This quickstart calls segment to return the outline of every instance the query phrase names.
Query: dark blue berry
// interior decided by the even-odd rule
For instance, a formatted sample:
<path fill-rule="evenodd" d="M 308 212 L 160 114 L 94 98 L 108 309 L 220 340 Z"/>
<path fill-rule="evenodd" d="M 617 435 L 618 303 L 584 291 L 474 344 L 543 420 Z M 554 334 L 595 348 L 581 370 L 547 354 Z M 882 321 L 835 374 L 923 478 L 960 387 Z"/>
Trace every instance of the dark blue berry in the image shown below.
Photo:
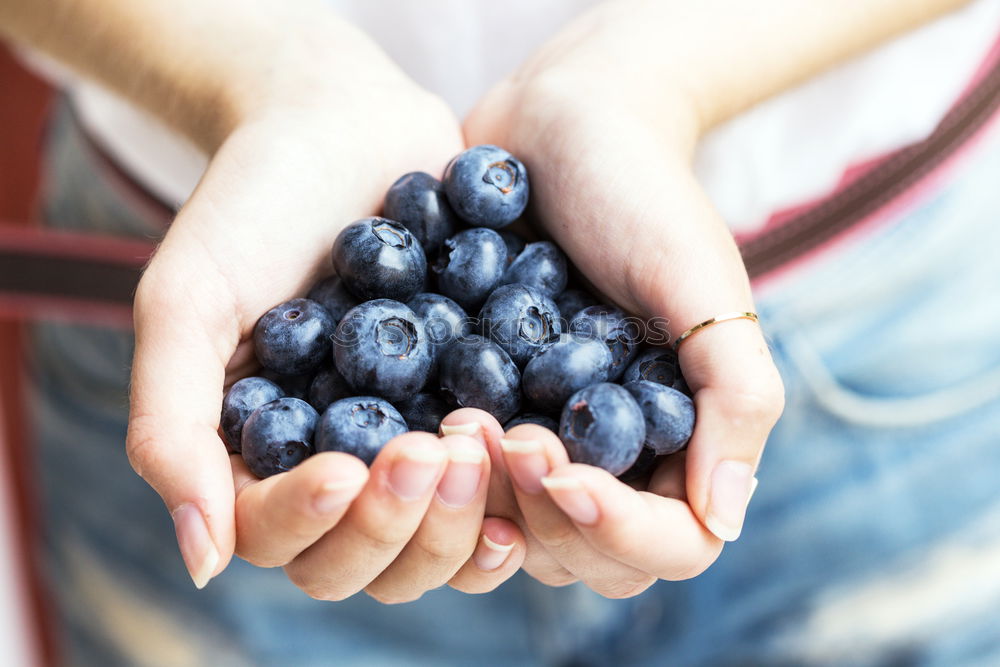
<path fill-rule="evenodd" d="M 638 457 L 633 465 L 625 472 L 618 476 L 619 480 L 626 483 L 640 480 L 651 474 L 660 460 L 656 452 L 647 447 L 643 447 Z"/>
<path fill-rule="evenodd" d="M 635 359 L 626 369 L 621 379 L 622 383 L 643 380 L 653 382 L 671 387 L 688 395 L 692 394 L 681 372 L 678 356 L 672 349 L 663 347 L 647 347 L 639 352 Z"/>
<path fill-rule="evenodd" d="M 258 320 L 253 335 L 257 359 L 265 368 L 284 375 L 298 375 L 314 370 L 329 356 L 329 339 L 335 328 L 335 322 L 329 312 L 318 303 L 309 299 L 297 298 L 281 304 L 273 308 Z"/>
<path fill-rule="evenodd" d="M 319 415 L 307 402 L 294 398 L 279 398 L 260 407 L 251 414 L 243 427 L 242 440 L 242 456 L 250 470 L 258 477 L 263 478 L 291 469 L 313 453 L 313 437 Z"/>
<path fill-rule="evenodd" d="M 554 299 L 559 310 L 562 316 L 567 323 L 572 320 L 575 315 L 585 308 L 594 305 L 598 305 L 598 301 L 591 295 L 583 290 L 573 289 L 567 289 Z"/>
<path fill-rule="evenodd" d="M 552 242 L 542 241 L 528 244 L 507 269 L 503 278 L 504 284 L 519 283 L 529 285 L 550 297 L 554 297 L 563 291 L 567 282 L 567 264 L 565 256 Z"/>
<path fill-rule="evenodd" d="M 247 377 L 234 383 L 224 398 L 220 423 L 229 450 L 238 454 L 241 450 L 241 438 L 243 426 L 250 414 L 261 406 L 284 396 L 282 389 L 274 383 L 262 377 Z"/>
<path fill-rule="evenodd" d="M 518 412 L 521 404 L 520 377 L 517 367 L 504 350 L 494 343 L 478 335 L 471 335 L 454 341 L 446 350 L 440 361 L 439 380 L 442 394 L 447 401 L 456 406 L 478 408 L 488 412 L 501 422 L 506 421 Z"/>
<path fill-rule="evenodd" d="M 628 316 L 621 309 L 606 305 L 589 306 L 576 314 L 570 322 L 570 332 L 580 335 L 597 338 L 605 342 L 612 354 L 612 364 L 609 376 L 609 381 L 617 381 L 638 352 L 641 335 L 641 326 L 637 320 Z"/>
<path fill-rule="evenodd" d="M 405 301 L 422 289 L 427 271 L 426 258 L 420 243 L 401 223 L 378 217 L 371 217 L 354 222 L 341 231 L 333 245 L 332 258 L 335 270 L 352 294 L 362 301 L 380 298 L 386 298 Z"/>
<path fill-rule="evenodd" d="M 394 437 L 408 431 L 407 425 L 400 413 L 387 401 L 381 398 L 368 396 L 359 396 L 339 400 L 331 404 L 322 415 L 316 431 L 316 452 L 334 451 L 343 452 L 356 456 L 370 466 L 385 444 Z"/>
<path fill-rule="evenodd" d="M 642 448 L 645 437 L 645 425 L 642 413 L 632 396 L 618 384 L 600 383 L 582 389 L 570 398 L 563 410 L 560 422 L 560 437 L 566 448 L 571 461 L 601 467 L 613 475 L 620 475 L 629 469 L 635 462 Z"/>
<path fill-rule="evenodd" d="M 445 239 L 454 233 L 459 223 L 458 218 L 449 206 L 442 183 L 430 175 L 422 172 L 411 172 L 398 179 L 389 189 L 384 200 L 383 213 L 386 218 L 401 222 L 417 238 L 429 258 L 435 256 Z"/>
<path fill-rule="evenodd" d="M 559 410 L 574 393 L 588 386 L 607 381 L 612 360 L 610 351 L 604 343 L 597 339 L 564 334 L 556 342 L 542 350 L 529 361 L 522 374 L 522 390 L 533 406 L 545 411 Z"/>
<path fill-rule="evenodd" d="M 676 389 L 649 381 L 635 381 L 624 384 L 623 388 L 631 394 L 638 404 L 644 418 L 646 426 L 645 446 L 662 455 L 672 454 L 686 446 L 693 432 L 695 421 L 695 409 L 691 399 Z"/>
<path fill-rule="evenodd" d="M 333 343 L 335 363 L 338 371 L 355 391 L 373 394 L 392 400 L 401 400 L 419 392 L 428 379 L 433 359 L 433 353 L 420 318 L 403 303 L 387 299 L 378 299 L 363 303 L 348 312 L 337 327 Z"/>
<path fill-rule="evenodd" d="M 280 387 L 284 396 L 307 400 L 311 384 L 315 375 L 311 372 L 295 375 L 286 375 L 274 372 L 265 368 L 258 374 L 262 377 L 274 383 Z"/>
<path fill-rule="evenodd" d="M 505 244 L 507 249 L 506 267 L 510 266 L 524 249 L 526 245 L 526 241 L 514 232 L 507 230 L 497 230 Z"/>
<path fill-rule="evenodd" d="M 474 322 L 456 302 L 440 294 L 428 293 L 419 293 L 405 304 L 414 311 L 422 320 L 427 337 L 433 349 L 434 361 L 431 373 L 432 377 L 436 375 L 437 361 L 444 348 L 452 341 L 473 332 Z"/>
<path fill-rule="evenodd" d="M 439 398 L 435 394 L 427 393 L 419 393 L 411 398 L 398 402 L 396 407 L 406 422 L 410 430 L 437 433 L 442 419 L 449 413 L 449 407 Z"/>
<path fill-rule="evenodd" d="M 558 422 L 553 418 L 543 415 L 535 413 L 525 413 L 515 417 L 504 424 L 504 430 L 507 431 L 518 425 L 528 423 L 541 426 L 555 433 L 558 431 Z"/>
<path fill-rule="evenodd" d="M 443 180 L 448 199 L 452 207 L 459 216 L 471 225 L 496 229 L 511 223 L 522 214 L 528 204 L 529 188 L 527 172 L 523 164 L 503 149 L 490 145 L 480 145 L 468 149 L 454 158 L 446 168 Z"/>
<path fill-rule="evenodd" d="M 479 308 L 493 290 L 501 283 L 506 263 L 506 246 L 499 234 L 490 229 L 475 228 L 463 231 L 446 240 L 434 268 L 437 277 L 439 292 L 455 301 L 467 311 L 474 311 Z"/>
<path fill-rule="evenodd" d="M 559 311 L 552 300 L 534 288 L 519 283 L 499 287 L 490 295 L 479 314 L 482 333 L 504 349 L 520 369 L 541 349 L 556 340 L 562 331 Z"/>
<path fill-rule="evenodd" d="M 338 276 L 332 275 L 317 282 L 308 293 L 307 297 L 323 306 L 331 315 L 335 323 L 340 321 L 345 313 L 358 304 L 357 300 L 348 290 Z"/>
<path fill-rule="evenodd" d="M 333 364 L 326 365 L 317 372 L 310 385 L 308 393 L 308 402 L 321 414 L 334 401 L 350 396 L 355 393 Z"/>

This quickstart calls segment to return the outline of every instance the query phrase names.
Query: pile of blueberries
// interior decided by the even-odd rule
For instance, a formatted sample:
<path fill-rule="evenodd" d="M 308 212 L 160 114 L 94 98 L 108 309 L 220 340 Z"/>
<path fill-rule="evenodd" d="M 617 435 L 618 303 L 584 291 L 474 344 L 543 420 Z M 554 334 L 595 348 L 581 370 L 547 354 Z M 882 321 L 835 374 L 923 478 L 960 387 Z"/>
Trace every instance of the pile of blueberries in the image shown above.
<path fill-rule="evenodd" d="M 315 452 L 342 450 L 370 464 L 386 441 L 409 430 L 437 432 L 441 419 L 455 407 L 476 407 L 491 413 L 507 428 L 530 421 L 558 432 L 572 460 L 599 466 L 628 481 L 648 475 L 657 459 L 686 447 L 694 426 L 694 406 L 672 349 L 641 345 L 646 329 L 616 306 L 601 304 L 583 289 L 568 289 L 567 257 L 550 241 L 531 242 L 503 228 L 521 216 L 528 202 L 529 184 L 525 166 L 501 147 L 482 145 L 465 150 L 450 162 L 441 181 L 423 172 L 405 174 L 385 195 L 383 215 L 353 222 L 340 233 L 331 249 L 334 274 L 317 282 L 305 298 L 292 299 L 271 309 L 258 320 L 252 337 L 262 374 L 237 381 L 224 398 L 221 425 L 226 442 L 260 478 L 288 470 Z"/>

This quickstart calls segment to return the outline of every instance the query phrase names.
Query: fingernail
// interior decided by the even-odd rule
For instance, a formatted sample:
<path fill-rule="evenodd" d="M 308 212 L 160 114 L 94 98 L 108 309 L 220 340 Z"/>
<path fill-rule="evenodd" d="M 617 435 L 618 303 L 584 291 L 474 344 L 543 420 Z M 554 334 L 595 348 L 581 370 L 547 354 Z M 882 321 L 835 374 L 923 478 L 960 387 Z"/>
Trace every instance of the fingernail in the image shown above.
<path fill-rule="evenodd" d="M 706 525 L 713 534 L 725 541 L 735 541 L 741 532 L 746 510 L 753 487 L 753 470 L 751 465 L 741 461 L 725 460 L 717 464 L 712 474 L 709 501 L 707 512 Z"/>
<path fill-rule="evenodd" d="M 496 543 L 483 533 L 482 538 L 473 555 L 473 559 L 476 565 L 480 570 L 487 571 L 492 571 L 502 566 L 515 546 L 515 544 L 503 545 Z"/>
<path fill-rule="evenodd" d="M 190 503 L 185 503 L 174 510 L 172 514 L 179 546 L 184 562 L 195 585 L 198 589 L 204 588 L 217 568 L 220 558 L 216 547 L 210 536 L 204 517 L 198 507 Z"/>
<path fill-rule="evenodd" d="M 540 442 L 532 440 L 523 440 L 501 439 L 500 444 L 505 456 L 508 472 L 518 487 L 527 494 L 539 494 L 543 489 L 541 480 L 549 471 L 549 465 Z"/>
<path fill-rule="evenodd" d="M 446 450 L 418 447 L 403 449 L 396 457 L 388 476 L 388 485 L 395 495 L 404 500 L 414 500 L 423 496 L 430 491 L 437 480 L 443 463 L 447 457 Z"/>
<path fill-rule="evenodd" d="M 592 525 L 596 523 L 599 517 L 599 511 L 595 502 L 580 480 L 570 477 L 542 477 L 541 483 L 559 507 L 575 522 L 586 525 Z"/>
<path fill-rule="evenodd" d="M 327 482 L 321 486 L 314 499 L 313 503 L 315 511 L 321 515 L 330 514 L 348 504 L 357 496 L 359 488 L 358 480 L 338 480 Z"/>
<path fill-rule="evenodd" d="M 480 434 L 481 426 L 479 422 L 471 422 L 464 424 L 458 424 L 450 425 L 441 423 L 440 428 L 442 436 L 457 435 L 462 435 L 474 437 Z"/>
<path fill-rule="evenodd" d="M 438 497 L 445 504 L 456 508 L 463 507 L 472 501 L 478 491 L 482 474 L 482 463 L 485 457 L 485 451 L 481 449 L 466 448 L 449 451 L 449 462 L 448 467 L 437 488 Z"/>

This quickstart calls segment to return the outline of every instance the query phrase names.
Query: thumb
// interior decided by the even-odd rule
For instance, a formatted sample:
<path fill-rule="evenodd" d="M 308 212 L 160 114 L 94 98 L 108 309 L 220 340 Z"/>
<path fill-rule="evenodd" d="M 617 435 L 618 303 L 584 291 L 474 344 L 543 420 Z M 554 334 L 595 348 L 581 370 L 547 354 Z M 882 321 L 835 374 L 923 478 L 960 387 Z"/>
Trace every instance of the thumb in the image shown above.
<path fill-rule="evenodd" d="M 181 554 L 196 587 L 201 588 L 227 565 L 235 545 L 234 494 L 231 468 L 226 448 L 217 434 L 226 364 L 239 339 L 232 308 L 212 307 L 227 302 L 222 280 L 199 276 L 191 268 L 210 266 L 199 254 L 197 243 L 181 249 L 169 233 L 137 288 L 134 309 L 136 344 L 132 373 L 129 425 L 126 446 L 129 459 L 136 472 L 159 493 L 174 521 Z"/>

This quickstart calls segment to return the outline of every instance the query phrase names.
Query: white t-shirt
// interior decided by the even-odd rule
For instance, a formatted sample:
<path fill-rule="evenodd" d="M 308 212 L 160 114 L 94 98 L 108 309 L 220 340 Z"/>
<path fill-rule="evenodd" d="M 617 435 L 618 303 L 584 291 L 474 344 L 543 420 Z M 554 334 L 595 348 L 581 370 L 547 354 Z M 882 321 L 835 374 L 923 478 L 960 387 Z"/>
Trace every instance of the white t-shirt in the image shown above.
<path fill-rule="evenodd" d="M 695 160 L 695 170 L 709 195 L 735 232 L 748 232 L 765 223 L 771 213 L 818 197 L 833 188 L 847 167 L 927 136 L 960 93 L 1000 33 L 1000 0 L 976 0 L 963 8 L 773 98 L 719 126 L 703 139 Z M 503 0 L 423 0 L 419 3 L 402 0 L 328 0 L 340 14 L 366 31 L 419 83 L 449 101 L 461 116 L 490 86 L 521 63 L 550 35 L 598 0 Z M 96 140 L 145 187 L 168 203 L 179 204 L 187 198 L 205 167 L 205 157 L 150 116 L 90 82 L 74 79 L 67 84 L 82 121 Z"/>

